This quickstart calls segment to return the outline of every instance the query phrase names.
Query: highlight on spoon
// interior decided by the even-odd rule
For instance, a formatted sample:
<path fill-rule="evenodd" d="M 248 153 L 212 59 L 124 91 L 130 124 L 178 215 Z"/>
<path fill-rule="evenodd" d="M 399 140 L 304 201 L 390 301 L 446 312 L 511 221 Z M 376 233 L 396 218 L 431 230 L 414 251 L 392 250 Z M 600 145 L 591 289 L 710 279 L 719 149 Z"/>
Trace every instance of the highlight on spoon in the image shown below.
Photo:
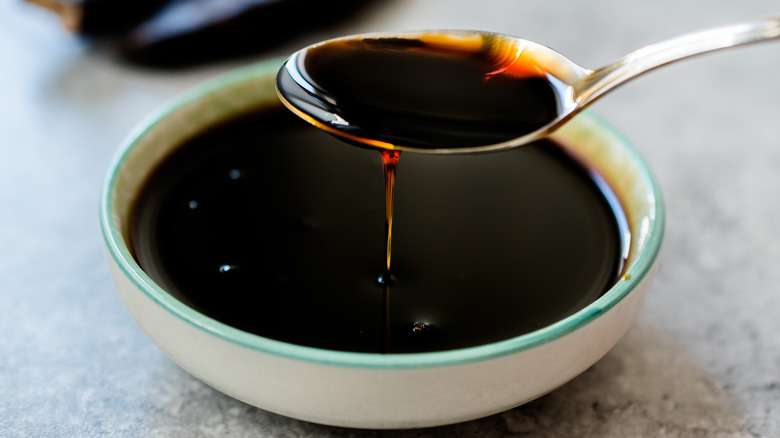
<path fill-rule="evenodd" d="M 586 71 L 549 48 L 527 41 L 503 35 L 485 32 L 448 30 L 393 34 L 366 34 L 325 41 L 296 52 L 285 62 L 277 77 L 277 91 L 287 107 L 313 125 L 355 144 L 374 148 L 432 153 L 468 153 L 509 148 L 520 137 L 543 134 L 576 109 L 571 84 Z"/>

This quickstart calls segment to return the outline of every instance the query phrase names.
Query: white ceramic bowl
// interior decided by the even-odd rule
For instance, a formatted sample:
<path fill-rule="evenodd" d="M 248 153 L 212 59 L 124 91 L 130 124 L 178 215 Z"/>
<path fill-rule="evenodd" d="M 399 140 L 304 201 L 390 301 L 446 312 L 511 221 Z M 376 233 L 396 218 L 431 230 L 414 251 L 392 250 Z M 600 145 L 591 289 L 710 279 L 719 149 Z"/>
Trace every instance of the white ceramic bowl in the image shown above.
<path fill-rule="evenodd" d="M 475 419 L 515 407 L 551 391 L 578 375 L 606 354 L 627 331 L 652 280 L 663 235 L 664 211 L 659 188 L 643 161 L 625 139 L 601 120 L 584 112 L 555 135 L 556 139 L 592 164 L 612 188 L 626 211 L 632 236 L 627 270 L 621 280 L 599 299 L 577 313 L 542 329 L 497 343 L 443 352 L 388 355 L 331 351 L 283 343 L 241 331 L 202 315 L 178 301 L 155 283 L 141 270 L 128 249 L 128 217 L 132 201 L 153 168 L 184 140 L 209 126 L 254 108 L 280 105 L 274 89 L 274 76 L 282 60 L 271 60 L 229 73 L 193 90 L 141 124 L 126 140 L 110 170 L 103 190 L 100 208 L 102 231 L 110 268 L 120 297 L 137 323 L 158 347 L 194 376 L 217 389 L 247 403 L 291 417 L 324 424 L 366 428 L 408 428 L 440 425 Z"/>

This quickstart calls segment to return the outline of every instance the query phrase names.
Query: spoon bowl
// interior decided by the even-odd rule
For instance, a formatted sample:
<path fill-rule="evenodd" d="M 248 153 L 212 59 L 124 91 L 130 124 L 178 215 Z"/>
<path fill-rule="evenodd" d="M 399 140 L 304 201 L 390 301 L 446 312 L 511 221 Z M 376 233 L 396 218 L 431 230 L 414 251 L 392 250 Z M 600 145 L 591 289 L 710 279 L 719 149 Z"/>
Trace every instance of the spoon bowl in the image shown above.
<path fill-rule="evenodd" d="M 363 34 L 325 41 L 300 50 L 286 61 L 277 76 L 277 92 L 286 106 L 299 116 L 318 127 L 357 145 L 385 149 L 441 154 L 486 152 L 514 148 L 540 139 L 552 133 L 587 106 L 628 80 L 667 64 L 712 51 L 780 38 L 780 15 L 768 18 L 693 32 L 641 48 L 606 66 L 594 70 L 586 69 L 553 49 L 527 40 L 489 32 L 453 30 Z"/>

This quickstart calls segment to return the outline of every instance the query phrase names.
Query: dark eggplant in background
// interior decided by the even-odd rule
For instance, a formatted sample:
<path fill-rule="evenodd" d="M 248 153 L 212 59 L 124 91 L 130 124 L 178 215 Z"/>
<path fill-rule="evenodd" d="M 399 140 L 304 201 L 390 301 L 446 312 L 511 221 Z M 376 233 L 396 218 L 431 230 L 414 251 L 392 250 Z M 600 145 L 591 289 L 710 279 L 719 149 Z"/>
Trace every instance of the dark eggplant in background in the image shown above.
<path fill-rule="evenodd" d="M 60 18 L 65 28 L 75 34 L 91 37 L 104 37 L 121 34 L 128 31 L 157 12 L 170 1 L 168 0 L 26 0 L 30 3 L 38 5 L 55 12 Z"/>
<path fill-rule="evenodd" d="M 202 59 L 214 60 L 247 55 L 280 43 L 302 33 L 329 25 L 348 16 L 366 1 L 353 0 L 328 1 L 324 0 L 174 0 L 156 16 L 133 30 L 121 41 L 120 48 L 125 58 L 142 64 L 173 67 L 183 66 Z"/>
<path fill-rule="evenodd" d="M 136 64 L 161 68 L 179 68 L 261 53 L 288 40 L 348 19 L 373 0 L 109 0 L 27 0 L 56 12 L 70 31 L 88 37 L 109 39 L 123 59 Z"/>

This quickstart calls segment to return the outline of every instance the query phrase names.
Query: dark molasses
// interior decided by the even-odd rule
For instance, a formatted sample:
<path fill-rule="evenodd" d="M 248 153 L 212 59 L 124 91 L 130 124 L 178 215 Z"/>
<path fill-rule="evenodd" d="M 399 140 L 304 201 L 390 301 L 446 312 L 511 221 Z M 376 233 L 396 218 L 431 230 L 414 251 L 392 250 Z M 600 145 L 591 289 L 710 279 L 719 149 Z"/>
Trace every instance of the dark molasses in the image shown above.
<path fill-rule="evenodd" d="M 131 239 L 135 258 L 151 278 L 181 301 L 208 316 L 242 330 L 281 341 L 326 349 L 379 353 L 404 353 L 449 350 L 500 341 L 547 326 L 587 306 L 614 284 L 622 268 L 622 233 L 615 215 L 622 215 L 618 205 L 611 205 L 586 166 L 572 159 L 556 143 L 545 141 L 501 153 L 445 156 L 406 153 L 399 169 L 394 214 L 392 277 L 387 275 L 384 227 L 385 201 L 381 162 L 373 150 L 351 147 L 280 109 L 247 115 L 206 130 L 183 144 L 154 171 L 137 198 L 132 216 Z"/>

